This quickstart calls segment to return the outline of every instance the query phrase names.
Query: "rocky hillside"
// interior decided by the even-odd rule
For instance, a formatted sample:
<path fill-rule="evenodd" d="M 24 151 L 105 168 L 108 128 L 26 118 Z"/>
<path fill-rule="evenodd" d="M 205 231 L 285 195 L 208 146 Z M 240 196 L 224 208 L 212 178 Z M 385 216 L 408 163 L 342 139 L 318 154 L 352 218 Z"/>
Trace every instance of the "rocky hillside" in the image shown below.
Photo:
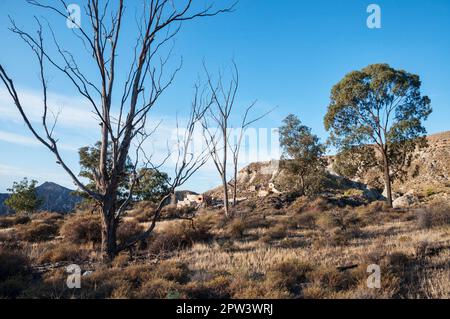
<path fill-rule="evenodd" d="M 37 195 L 43 202 L 39 209 L 39 210 L 56 212 L 65 214 L 71 212 L 75 207 L 81 200 L 81 198 L 73 195 L 73 190 L 66 188 L 54 183 L 46 182 L 36 188 Z M 9 197 L 9 194 L 0 194 L 0 215 L 11 213 L 11 211 L 4 205 L 4 201 Z"/>
<path fill-rule="evenodd" d="M 400 192 L 406 192 L 410 190 L 420 191 L 435 192 L 442 190 L 450 190 L 450 131 L 436 134 L 428 136 L 428 148 L 419 151 L 411 166 L 407 180 L 403 183 L 395 183 L 396 190 Z"/>
<path fill-rule="evenodd" d="M 450 193 L 450 131 L 428 136 L 428 147 L 417 151 L 414 155 L 414 159 L 409 168 L 406 180 L 402 182 L 396 181 L 392 186 L 397 198 L 406 194 L 414 194 L 421 197 L 431 197 L 448 196 Z M 252 163 L 240 171 L 238 177 L 238 185 L 239 197 L 248 197 L 266 193 L 259 190 L 270 190 L 270 187 L 275 187 L 275 192 L 279 180 L 283 178 L 283 173 L 279 166 L 279 161 Z M 374 196 L 373 189 L 378 188 L 382 184 L 382 175 L 376 170 L 369 171 L 362 178 L 350 181 L 336 174 L 333 169 L 334 156 L 327 156 L 327 160 L 329 164 L 327 168 L 328 172 L 332 178 L 339 182 L 341 189 L 337 190 L 343 193 L 348 192 L 353 189 L 359 190 L 370 196 Z M 221 186 L 208 192 L 209 195 L 221 197 Z"/>

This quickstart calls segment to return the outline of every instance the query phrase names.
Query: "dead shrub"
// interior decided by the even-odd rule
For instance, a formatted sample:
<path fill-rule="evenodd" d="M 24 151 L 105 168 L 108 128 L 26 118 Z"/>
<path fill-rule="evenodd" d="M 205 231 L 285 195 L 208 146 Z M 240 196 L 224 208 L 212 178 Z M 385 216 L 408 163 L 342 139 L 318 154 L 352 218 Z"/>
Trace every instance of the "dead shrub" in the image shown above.
<path fill-rule="evenodd" d="M 38 263 L 43 264 L 47 263 L 68 262 L 76 262 L 78 263 L 87 260 L 89 256 L 89 252 L 84 249 L 78 245 L 70 243 L 64 243 L 62 244 L 58 244 L 53 246 L 42 254 L 37 260 Z"/>
<path fill-rule="evenodd" d="M 229 289 L 231 293 L 231 297 L 234 299 L 286 299 L 291 297 L 290 292 L 286 288 L 280 287 L 276 287 L 271 283 L 267 281 L 257 281 L 251 280 L 247 278 L 243 278 L 243 275 L 233 279 L 230 285 Z"/>
<path fill-rule="evenodd" d="M 388 210 L 389 208 L 386 202 L 384 201 L 375 201 L 370 203 L 365 207 L 368 213 L 379 213 Z"/>
<path fill-rule="evenodd" d="M 388 266 L 394 273 L 399 274 L 403 274 L 407 268 L 408 268 L 411 263 L 411 257 L 401 252 L 395 252 L 388 255 L 387 262 Z"/>
<path fill-rule="evenodd" d="M 182 284 L 189 282 L 190 271 L 187 264 L 181 262 L 169 261 L 162 261 L 158 266 L 155 272 L 155 277 L 163 278 L 167 280 L 176 282 Z"/>
<path fill-rule="evenodd" d="M 101 243 L 101 220 L 99 214 L 93 214 L 83 213 L 81 214 L 75 214 L 70 216 L 64 223 L 61 228 L 60 233 L 66 241 L 78 244 L 89 243 Z"/>
<path fill-rule="evenodd" d="M 315 199 L 311 200 L 309 199 L 305 201 L 304 199 L 300 200 L 305 203 L 302 205 L 297 205 L 300 207 L 298 207 L 296 212 L 298 213 L 307 212 L 314 212 L 318 213 L 327 211 L 333 209 L 334 205 L 327 199 L 323 197 L 316 197 Z M 293 203 L 296 204 L 296 202 Z"/>
<path fill-rule="evenodd" d="M 16 235 L 18 239 L 23 241 L 30 242 L 41 242 L 49 240 L 53 238 L 58 235 L 59 230 L 59 226 L 53 223 L 50 223 L 38 221 L 33 222 L 28 224 L 22 225 L 16 229 Z"/>
<path fill-rule="evenodd" d="M 32 214 L 31 217 L 32 220 L 36 220 L 48 222 L 55 222 L 64 218 L 65 217 L 61 214 L 52 212 L 44 211 L 45 212 L 40 212 Z"/>
<path fill-rule="evenodd" d="M 129 261 L 130 261 L 130 257 L 128 253 L 122 252 L 116 256 L 112 262 L 112 266 L 116 268 L 123 268 L 128 265 Z"/>
<path fill-rule="evenodd" d="M 208 241 L 212 238 L 209 228 L 205 225 L 194 225 L 186 220 L 182 222 L 176 222 L 170 225 L 163 231 L 154 235 L 150 240 L 148 249 L 150 254 L 156 254 L 165 253 L 190 247 L 196 242 Z"/>
<path fill-rule="evenodd" d="M 180 290 L 180 285 L 172 281 L 167 280 L 162 278 L 154 278 L 146 282 L 140 287 L 135 296 L 140 299 L 166 299 L 176 292 Z"/>
<path fill-rule="evenodd" d="M 332 293 L 332 291 L 319 285 L 308 285 L 303 289 L 302 293 L 302 297 L 305 299 L 324 299 L 329 298 Z"/>
<path fill-rule="evenodd" d="M 12 251 L 7 251 L 0 248 L 0 298 L 17 298 L 26 287 L 29 281 L 29 261 L 27 257 L 20 252 Z"/>
<path fill-rule="evenodd" d="M 336 292 L 350 289 L 355 286 L 358 282 L 358 278 L 352 276 L 352 272 L 348 271 L 340 271 L 335 268 L 331 267 L 320 267 L 307 274 L 309 281 L 323 289 L 331 290 Z"/>
<path fill-rule="evenodd" d="M 449 225 L 450 225 L 450 208 L 446 205 L 439 205 L 435 206 L 431 206 L 424 210 L 418 211 L 417 216 L 417 221 L 419 229 L 427 229 Z"/>
<path fill-rule="evenodd" d="M 296 228 L 305 229 L 313 229 L 316 227 L 316 223 L 317 215 L 314 213 L 310 212 L 307 212 L 296 215 L 293 219 L 294 223 L 295 221 Z"/>
<path fill-rule="evenodd" d="M 267 274 L 267 280 L 273 283 L 276 287 L 289 289 L 287 290 L 295 296 L 301 295 L 302 286 L 307 280 L 307 274 L 313 269 L 309 264 L 295 260 L 290 260 L 278 264 L 273 267 Z"/>
<path fill-rule="evenodd" d="M 0 228 L 9 228 L 17 225 L 21 225 L 29 223 L 31 220 L 29 216 L 25 214 L 19 214 L 21 213 L 13 215 L 0 217 Z"/>
<path fill-rule="evenodd" d="M 8 231 L 6 232 L 0 232 L 0 242 L 3 246 L 4 245 L 8 244 L 6 245 L 12 244 L 15 240 L 15 239 L 13 235 L 12 231 Z"/>
<path fill-rule="evenodd" d="M 157 206 L 155 203 L 144 201 L 140 201 L 138 202 L 133 204 L 133 208 L 129 213 L 128 211 L 127 216 L 132 217 L 140 223 L 143 223 L 150 222 L 153 216 Z"/>
<path fill-rule="evenodd" d="M 190 282 L 183 287 L 184 292 L 189 299 L 230 299 L 230 292 L 229 287 L 232 280 L 228 276 L 220 275 L 204 282 Z"/>
<path fill-rule="evenodd" d="M 143 228 L 137 221 L 133 220 L 128 220 L 120 223 L 118 228 L 117 231 L 117 239 L 119 243 L 124 243 L 131 238 L 132 238 L 142 233 L 143 229 Z"/>
<path fill-rule="evenodd" d="M 196 209 L 195 207 L 191 206 L 178 207 L 177 205 L 166 205 L 161 211 L 161 218 L 166 219 L 175 219 L 181 217 L 187 217 L 191 216 L 195 213 Z"/>
<path fill-rule="evenodd" d="M 335 246 L 342 246 L 347 245 L 350 240 L 361 237 L 362 233 L 359 224 L 361 223 L 359 217 L 354 213 L 342 210 L 337 210 L 330 212 L 322 213 L 317 219 L 316 223 L 321 231 L 321 236 L 315 238 L 314 243 L 315 247 L 323 247 L 328 245 Z"/>
<path fill-rule="evenodd" d="M 226 230 L 227 234 L 233 239 L 239 239 L 243 238 L 248 225 L 247 224 L 243 218 L 235 218 L 227 225 Z"/>
<path fill-rule="evenodd" d="M 361 222 L 360 218 L 355 214 L 355 213 L 343 210 L 334 210 L 334 211 L 323 213 L 317 218 L 316 223 L 322 230 L 330 230 L 336 228 L 338 228 L 345 231 L 345 230 L 359 226 Z"/>
<path fill-rule="evenodd" d="M 23 254 L 17 251 L 7 251 L 4 249 L 0 248 L 0 282 L 6 278 L 18 274 L 25 273 L 28 271 L 29 263 L 28 258 Z"/>
<path fill-rule="evenodd" d="M 281 239 L 287 237 L 287 229 L 285 225 L 281 224 L 278 224 L 268 229 L 265 234 L 267 236 L 271 239 Z"/>
<path fill-rule="evenodd" d="M 247 229 L 268 228 L 271 224 L 271 222 L 263 215 L 252 215 L 248 216 L 245 216 L 244 220 L 246 225 L 246 229 Z"/>

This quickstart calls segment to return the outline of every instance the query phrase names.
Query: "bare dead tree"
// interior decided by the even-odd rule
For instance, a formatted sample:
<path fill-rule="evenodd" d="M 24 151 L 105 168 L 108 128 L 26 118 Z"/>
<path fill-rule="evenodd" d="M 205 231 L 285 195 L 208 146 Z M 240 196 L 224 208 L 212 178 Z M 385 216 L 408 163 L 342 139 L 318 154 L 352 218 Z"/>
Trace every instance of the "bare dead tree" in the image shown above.
<path fill-rule="evenodd" d="M 250 126 L 263 118 L 269 114 L 273 111 L 273 109 L 268 111 L 265 113 L 252 119 L 248 118 L 250 112 L 256 105 L 257 101 L 255 99 L 246 109 L 243 116 L 241 124 L 239 128 L 237 128 L 238 132 L 237 137 L 236 135 L 232 142 L 231 139 L 228 139 L 228 145 L 230 149 L 232 157 L 233 167 L 232 193 L 233 199 L 233 206 L 236 206 L 237 202 L 237 185 L 239 157 L 244 136 L 246 131 Z"/>
<path fill-rule="evenodd" d="M 144 240 L 150 236 L 160 218 L 162 208 L 175 192 L 176 189 L 181 186 L 195 173 L 206 164 L 210 156 L 208 149 L 202 145 L 198 148 L 198 144 L 194 145 L 194 136 L 196 129 L 201 123 L 212 103 L 210 99 L 205 98 L 199 90 L 199 86 L 195 86 L 195 93 L 191 108 L 190 115 L 183 131 L 181 131 L 177 122 L 177 132 L 176 136 L 177 140 L 174 146 L 176 156 L 173 175 L 172 179 L 165 181 L 169 184 L 169 188 L 166 194 L 160 201 L 154 213 L 150 226 L 142 233 L 134 237 L 117 247 L 117 251 L 121 251 L 130 248 L 138 242 Z M 152 159 L 147 155 L 142 147 L 143 142 L 149 135 L 143 135 L 136 152 L 141 151 L 146 161 L 146 165 L 150 165 L 154 169 L 158 169 L 153 163 Z M 131 182 L 131 194 L 137 178 L 134 178 Z M 164 161 L 169 158 L 173 154 L 171 151 Z"/>
<path fill-rule="evenodd" d="M 239 85 L 239 76 L 237 67 L 233 60 L 233 68 L 229 85 L 225 85 L 222 75 L 219 73 L 219 79 L 214 83 L 211 75 L 208 71 L 204 63 L 204 67 L 207 78 L 207 86 L 211 93 L 212 105 L 208 113 L 209 116 L 205 117 L 202 122 L 203 128 L 203 135 L 207 146 L 214 164 L 220 176 L 223 189 L 223 203 L 225 215 L 228 217 L 230 216 L 229 205 L 229 194 L 227 176 L 228 152 L 228 142 L 230 135 L 230 119 Z"/>
<path fill-rule="evenodd" d="M 207 87 L 211 93 L 212 105 L 208 113 L 208 117 L 205 117 L 202 122 L 203 128 L 203 135 L 211 155 L 211 157 L 220 176 L 223 189 L 223 194 L 224 210 L 227 217 L 230 213 L 229 208 L 229 185 L 227 173 L 228 158 L 231 154 L 233 169 L 232 198 L 233 207 L 236 205 L 237 197 L 237 180 L 239 156 L 244 135 L 248 127 L 264 117 L 272 111 L 267 112 L 253 119 L 248 118 L 251 111 L 256 104 L 256 100 L 246 108 L 244 113 L 240 128 L 233 128 L 231 121 L 231 116 L 234 115 L 235 100 L 239 87 L 239 73 L 236 63 L 232 60 L 232 67 L 231 78 L 227 86 L 221 72 L 215 83 L 205 64 L 204 67 L 207 78 Z M 237 139 L 231 137 L 233 130 L 240 130 Z"/>
<path fill-rule="evenodd" d="M 116 66 L 119 42 L 123 38 L 122 29 L 125 9 L 123 0 L 119 0 L 113 9 L 109 1 L 100 4 L 98 0 L 88 0 L 84 8 L 89 22 L 86 28 L 70 17 L 68 13 L 68 5 L 64 0 L 60 0 L 59 5 L 48 5 L 36 0 L 28 0 L 28 3 L 36 7 L 49 10 L 67 21 L 71 21 L 77 27 L 73 33 L 88 52 L 88 58 L 95 64 L 98 75 L 93 80 L 82 72 L 77 62 L 80 58 L 61 48 L 49 23 L 48 27 L 56 50 L 49 50 L 44 43 L 43 26 L 37 17 L 38 28 L 37 37 L 19 28 L 11 17 L 11 31 L 24 40 L 36 55 L 39 65 L 43 96 L 42 134 L 33 124 L 24 108 L 14 83 L 4 67 L 0 64 L 0 77 L 26 125 L 38 141 L 53 153 L 57 160 L 78 187 L 96 201 L 101 208 L 102 226 L 102 252 L 104 257 L 111 260 L 117 253 L 116 232 L 121 215 L 125 209 L 125 205 L 118 206 L 117 200 L 119 183 L 123 175 L 132 142 L 144 131 L 149 111 L 154 107 L 159 98 L 172 83 L 181 65 L 172 72 L 167 72 L 166 67 L 172 51 L 162 56 L 161 50 L 180 30 L 183 22 L 203 17 L 209 17 L 232 11 L 235 4 L 225 9 L 214 9 L 212 4 L 203 9 L 194 9 L 192 0 L 180 1 L 164 0 L 143 1 L 143 9 L 141 18 L 138 22 L 138 32 L 133 50 L 133 57 L 129 64 L 126 79 L 121 85 L 121 98 L 117 101 L 113 100 L 118 84 L 116 80 L 116 72 L 124 72 Z M 100 128 L 101 142 L 99 163 L 94 176 L 96 186 L 94 190 L 86 187 L 64 160 L 58 148 L 58 140 L 53 134 L 53 130 L 48 122 L 49 105 L 48 107 L 46 71 L 47 66 L 53 67 L 69 80 L 76 90 L 90 105 L 101 123 Z M 196 170 L 182 161 L 176 184 L 186 180 Z M 108 145 L 112 144 L 112 168 L 108 168 L 107 161 Z M 112 107 L 113 103 L 119 106 L 118 117 L 113 117 Z M 143 235 L 148 237 L 153 227 Z M 130 190 L 129 198 L 133 197 Z"/>

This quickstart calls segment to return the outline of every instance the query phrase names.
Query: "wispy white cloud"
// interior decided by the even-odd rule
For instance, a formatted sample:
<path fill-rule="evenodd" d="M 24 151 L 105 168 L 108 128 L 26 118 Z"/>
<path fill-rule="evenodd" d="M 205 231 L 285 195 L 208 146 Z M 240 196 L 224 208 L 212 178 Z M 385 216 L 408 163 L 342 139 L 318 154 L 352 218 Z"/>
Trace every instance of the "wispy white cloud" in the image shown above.
<path fill-rule="evenodd" d="M 57 127 L 81 129 L 94 129 L 98 128 L 98 121 L 93 112 L 91 112 L 92 107 L 84 100 L 53 93 L 48 94 L 48 103 L 50 111 L 48 118 L 50 124 L 53 119 L 52 114 L 57 115 L 59 112 Z M 40 92 L 24 89 L 18 90 L 20 100 L 26 113 L 32 122 L 37 123 L 41 123 L 42 119 L 43 105 L 43 98 Z M 23 122 L 21 116 L 5 88 L 0 88 L 0 120 L 5 120 L 19 123 Z"/>
<path fill-rule="evenodd" d="M 41 147 L 42 145 L 41 143 L 34 138 L 14 133 L 5 131 L 0 131 L 0 141 L 6 142 L 8 143 L 21 145 L 35 147 Z M 61 149 L 69 151 L 77 151 L 78 148 L 76 146 L 72 146 L 67 144 L 59 143 L 58 146 Z"/>

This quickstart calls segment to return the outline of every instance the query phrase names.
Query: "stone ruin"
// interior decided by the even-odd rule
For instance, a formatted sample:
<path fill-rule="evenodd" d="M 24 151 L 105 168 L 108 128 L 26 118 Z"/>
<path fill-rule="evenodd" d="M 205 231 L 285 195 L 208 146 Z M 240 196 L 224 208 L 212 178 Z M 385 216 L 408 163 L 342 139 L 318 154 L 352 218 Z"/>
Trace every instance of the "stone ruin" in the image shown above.
<path fill-rule="evenodd" d="M 267 186 L 260 184 L 255 186 L 255 185 L 250 186 L 250 187 L 248 190 L 249 192 L 254 193 L 259 197 L 265 197 L 272 194 L 281 194 L 281 192 L 280 191 L 276 189 L 275 185 L 272 183 L 268 183 Z"/>
<path fill-rule="evenodd" d="M 211 198 L 209 196 L 200 194 L 199 195 L 195 194 L 187 194 L 185 198 L 181 201 L 178 201 L 177 206 L 178 208 L 187 207 L 199 207 L 203 205 L 207 205 L 211 202 Z"/>

